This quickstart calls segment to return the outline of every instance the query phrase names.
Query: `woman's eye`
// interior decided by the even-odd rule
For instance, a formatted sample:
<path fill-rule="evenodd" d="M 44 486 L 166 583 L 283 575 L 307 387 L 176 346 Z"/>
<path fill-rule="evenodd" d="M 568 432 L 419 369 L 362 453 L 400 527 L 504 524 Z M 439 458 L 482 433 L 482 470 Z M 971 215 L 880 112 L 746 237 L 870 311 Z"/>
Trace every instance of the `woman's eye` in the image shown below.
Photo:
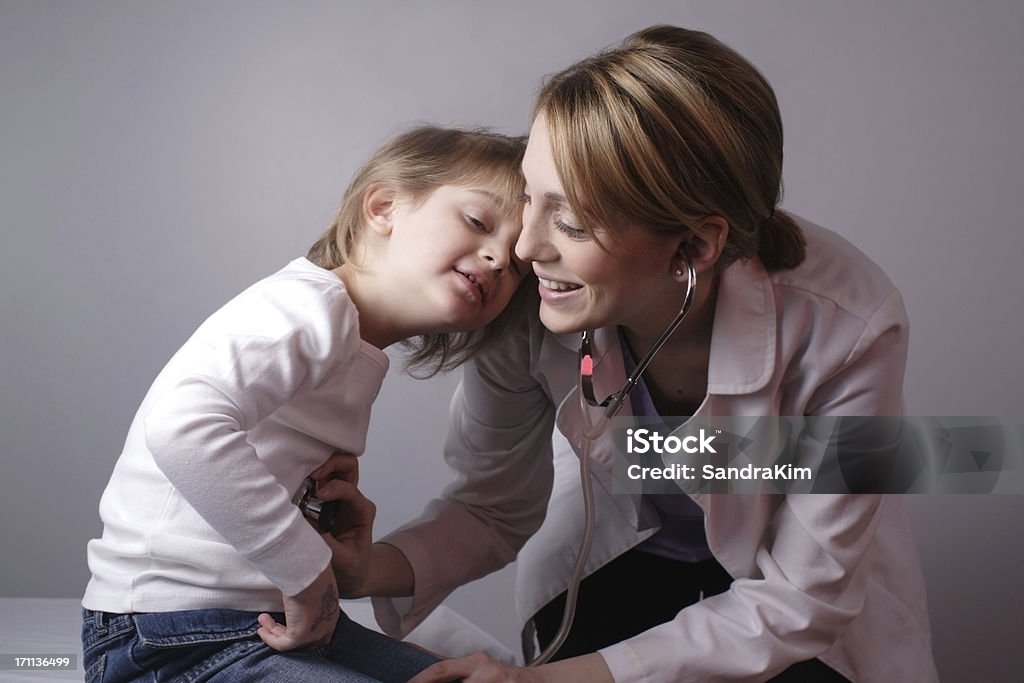
<path fill-rule="evenodd" d="M 573 239 L 578 240 L 583 240 L 588 239 L 587 233 L 583 230 L 571 226 L 555 218 L 554 223 L 555 229 Z"/>
<path fill-rule="evenodd" d="M 521 193 L 516 199 L 517 202 L 527 205 L 531 204 L 531 196 L 525 193 Z"/>
<path fill-rule="evenodd" d="M 488 231 L 486 224 L 482 221 L 470 215 L 466 215 L 466 220 L 470 223 L 477 229 L 484 232 Z"/>

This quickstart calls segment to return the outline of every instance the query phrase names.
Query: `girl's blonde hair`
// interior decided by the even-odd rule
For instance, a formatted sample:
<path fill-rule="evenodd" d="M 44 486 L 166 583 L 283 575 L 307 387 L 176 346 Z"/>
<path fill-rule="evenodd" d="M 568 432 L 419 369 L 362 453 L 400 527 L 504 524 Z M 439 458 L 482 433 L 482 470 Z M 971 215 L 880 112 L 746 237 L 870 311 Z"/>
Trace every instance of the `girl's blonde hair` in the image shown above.
<path fill-rule="evenodd" d="M 420 205 L 435 190 L 445 185 L 470 185 L 483 182 L 497 190 L 502 210 L 520 221 L 522 205 L 519 200 L 524 188 L 520 167 L 526 142 L 525 137 L 512 137 L 480 129 L 464 129 L 422 125 L 397 136 L 378 149 L 356 173 L 345 192 L 334 222 L 308 251 L 307 258 L 321 268 L 332 269 L 351 262 L 367 220 L 364 202 L 368 192 L 377 185 L 387 187 L 414 206 Z M 455 367 L 500 336 L 509 326 L 510 320 L 525 303 L 525 276 L 506 310 L 483 329 L 464 333 L 428 334 L 401 342 L 410 351 L 407 361 L 407 368 L 419 370 L 418 375 L 429 376 Z"/>
<path fill-rule="evenodd" d="M 590 57 L 549 78 L 537 98 L 534 114 L 545 113 L 555 163 L 570 205 L 588 232 L 594 224 L 613 230 L 622 224 L 633 224 L 665 234 L 682 234 L 704 216 L 717 215 L 726 219 L 730 228 L 719 266 L 757 255 L 769 271 L 796 267 L 805 257 L 805 238 L 792 218 L 776 208 L 782 194 L 783 135 L 781 117 L 773 89 L 759 71 L 739 54 L 706 33 L 661 24 L 632 34 L 618 47 Z"/>

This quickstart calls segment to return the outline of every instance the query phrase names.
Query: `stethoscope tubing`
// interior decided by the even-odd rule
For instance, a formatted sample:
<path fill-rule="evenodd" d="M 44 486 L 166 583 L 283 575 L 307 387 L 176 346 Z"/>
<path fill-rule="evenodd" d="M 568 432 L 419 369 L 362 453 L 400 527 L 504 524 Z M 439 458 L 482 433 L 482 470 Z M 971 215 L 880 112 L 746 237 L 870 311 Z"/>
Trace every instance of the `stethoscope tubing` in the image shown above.
<path fill-rule="evenodd" d="M 592 378 L 593 371 L 592 334 L 590 330 L 582 331 L 580 349 L 580 385 L 583 397 L 590 406 L 605 408 L 605 413 L 609 419 L 617 413 L 622 404 L 657 353 L 681 324 L 689 312 L 695 298 L 696 284 L 696 273 L 692 261 L 684 250 L 687 272 L 687 286 L 683 301 L 677 314 L 666 327 L 645 355 L 636 365 L 619 390 L 599 402 L 594 393 Z"/>
<path fill-rule="evenodd" d="M 584 529 L 580 547 L 566 593 L 566 602 L 561 625 L 549 645 L 532 661 L 526 665 L 532 667 L 547 663 L 562 646 L 567 638 L 573 624 L 578 594 L 595 533 L 595 510 L 593 484 L 590 473 L 590 450 L 592 443 L 606 432 L 612 419 L 619 410 L 646 368 L 683 321 L 692 306 L 696 288 L 696 274 L 691 258 L 684 252 L 687 269 L 687 287 L 683 302 L 678 313 L 661 334 L 618 391 L 598 403 L 594 394 L 592 381 L 593 367 L 593 357 L 590 331 L 584 331 L 581 335 L 580 356 L 580 370 L 577 376 L 577 392 L 581 419 L 580 460 L 580 475 L 584 506 Z M 596 422 L 591 420 L 588 407 L 603 408 Z"/>

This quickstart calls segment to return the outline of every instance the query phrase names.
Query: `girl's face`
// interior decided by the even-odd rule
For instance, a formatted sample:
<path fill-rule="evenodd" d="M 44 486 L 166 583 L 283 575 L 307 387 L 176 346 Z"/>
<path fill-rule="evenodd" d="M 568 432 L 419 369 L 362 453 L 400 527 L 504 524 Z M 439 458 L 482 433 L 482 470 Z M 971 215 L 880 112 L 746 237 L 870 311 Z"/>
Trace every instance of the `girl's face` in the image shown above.
<path fill-rule="evenodd" d="M 541 300 L 540 317 L 546 327 L 556 333 L 576 332 L 608 325 L 621 325 L 640 333 L 662 327 L 679 307 L 678 283 L 673 279 L 673 257 L 677 246 L 673 240 L 634 226 L 622 226 L 612 234 L 598 226 L 593 226 L 604 248 L 584 232 L 567 201 L 553 159 L 544 113 L 534 121 L 522 166 L 526 182 L 527 202 L 524 213 L 524 226 L 516 248 L 519 258 L 531 262 L 538 278 Z"/>
<path fill-rule="evenodd" d="M 518 217 L 503 209 L 497 189 L 484 182 L 466 186 L 443 186 L 435 190 L 417 205 L 397 200 L 389 213 L 388 247 L 382 271 L 390 281 L 387 286 L 400 301 L 402 326 L 416 333 L 468 331 L 486 326 L 506 307 L 528 266 L 514 257 L 513 248 L 522 227 Z"/>

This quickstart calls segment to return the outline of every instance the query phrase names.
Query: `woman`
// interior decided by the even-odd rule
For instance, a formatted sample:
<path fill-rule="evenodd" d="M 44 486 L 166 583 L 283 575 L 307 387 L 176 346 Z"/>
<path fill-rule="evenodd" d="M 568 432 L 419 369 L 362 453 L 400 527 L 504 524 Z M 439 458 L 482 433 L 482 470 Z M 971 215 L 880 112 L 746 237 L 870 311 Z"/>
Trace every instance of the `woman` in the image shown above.
<path fill-rule="evenodd" d="M 621 414 L 698 420 L 709 416 L 900 415 L 908 325 L 899 294 L 879 268 L 839 236 L 778 210 L 783 148 L 780 114 L 770 86 L 752 64 L 707 34 L 660 25 L 630 36 L 620 47 L 585 60 L 550 78 L 539 96 L 523 168 L 527 184 L 524 229 L 516 249 L 540 277 L 538 311 L 498 347 L 473 359 L 455 395 L 446 458 L 461 476 L 419 519 L 376 544 L 362 595 L 413 597 L 411 602 L 376 600 L 378 618 L 391 634 L 405 634 L 453 589 L 519 558 L 518 606 L 545 644 L 556 632 L 582 524 L 579 480 L 561 452 L 552 463 L 551 438 L 555 425 L 578 454 L 581 428 L 576 386 L 578 332 L 593 329 L 594 393 L 600 398 L 615 390 L 680 309 L 692 264 L 697 283 L 691 312 L 651 363 Z M 605 434 L 592 444 L 598 531 L 586 568 L 575 625 L 556 662 L 532 669 L 511 668 L 480 655 L 433 665 L 413 682 L 465 681 L 935 681 L 922 580 L 901 500 L 885 496 L 799 494 L 630 496 L 610 493 L 611 436 Z"/>

